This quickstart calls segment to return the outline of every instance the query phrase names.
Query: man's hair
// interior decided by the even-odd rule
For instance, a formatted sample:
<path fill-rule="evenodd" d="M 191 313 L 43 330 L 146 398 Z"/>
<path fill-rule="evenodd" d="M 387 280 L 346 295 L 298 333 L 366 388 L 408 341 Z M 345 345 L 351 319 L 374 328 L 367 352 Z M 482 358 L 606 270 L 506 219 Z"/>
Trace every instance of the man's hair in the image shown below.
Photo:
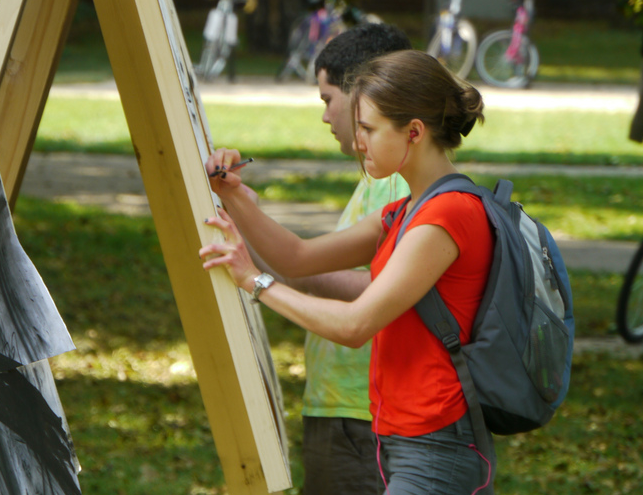
<path fill-rule="evenodd" d="M 405 33 L 395 26 L 384 24 L 367 23 L 359 25 L 342 33 L 331 40 L 320 53 L 315 62 L 315 72 L 317 76 L 322 69 L 326 70 L 328 83 L 339 86 L 345 94 L 351 90 L 345 76 L 354 70 L 361 64 L 378 56 L 395 51 L 411 49 L 411 43 Z"/>

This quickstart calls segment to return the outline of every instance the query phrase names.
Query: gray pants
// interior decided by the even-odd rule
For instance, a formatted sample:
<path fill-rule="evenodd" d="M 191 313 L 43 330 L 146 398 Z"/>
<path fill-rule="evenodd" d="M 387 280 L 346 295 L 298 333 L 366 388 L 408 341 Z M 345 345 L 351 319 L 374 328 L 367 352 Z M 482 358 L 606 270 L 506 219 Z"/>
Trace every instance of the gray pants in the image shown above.
<path fill-rule="evenodd" d="M 379 495 L 384 487 L 380 477 L 376 459 L 376 445 L 374 435 L 371 430 L 371 422 L 348 418 L 328 418 L 304 416 L 303 456 L 305 475 L 303 495 Z"/>
<path fill-rule="evenodd" d="M 478 488 L 488 483 L 488 488 L 478 491 L 478 495 L 493 495 L 493 482 L 496 464 L 495 453 L 492 458 L 485 461 L 479 453 L 470 447 L 474 442 L 469 416 L 467 413 L 461 420 L 436 432 L 416 437 L 380 436 L 385 465 L 390 473 L 386 495 L 470 495 Z M 489 432 L 489 443 L 494 445 Z"/>

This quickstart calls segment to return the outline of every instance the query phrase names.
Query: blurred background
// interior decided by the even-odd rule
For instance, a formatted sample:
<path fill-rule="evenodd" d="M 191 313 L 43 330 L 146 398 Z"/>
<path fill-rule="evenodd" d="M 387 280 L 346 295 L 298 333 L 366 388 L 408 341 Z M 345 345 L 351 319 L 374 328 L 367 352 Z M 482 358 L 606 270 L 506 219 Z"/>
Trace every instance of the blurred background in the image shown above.
<path fill-rule="evenodd" d="M 538 73 L 538 81 L 598 82 L 637 83 L 639 75 L 640 49 L 642 32 L 631 19 L 624 18 L 622 7 L 628 0 L 536 0 L 531 36 L 540 53 L 541 64 Z M 240 75 L 275 75 L 287 51 L 289 35 L 295 20 L 311 10 L 311 6 L 320 3 L 301 0 L 257 0 L 253 13 L 246 13 L 243 8 L 235 9 L 239 18 L 239 43 L 236 53 L 236 72 Z M 55 82 L 69 82 L 81 79 L 99 80 L 110 76 L 110 69 L 92 2 L 88 0 L 81 0 Z M 405 31 L 417 49 L 426 49 L 439 11 L 448 5 L 437 0 L 408 0 L 396 2 L 384 0 L 351 0 L 348 5 L 369 13 L 374 13 L 386 22 L 394 24 Z M 473 22 L 480 38 L 493 29 L 510 29 L 516 5 L 508 0 L 465 0 L 462 5 L 462 14 Z M 188 47 L 194 61 L 198 61 L 202 45 L 204 28 L 209 10 L 216 6 L 217 1 L 195 0 L 175 0 Z M 475 69 L 470 76 L 475 80 Z"/>

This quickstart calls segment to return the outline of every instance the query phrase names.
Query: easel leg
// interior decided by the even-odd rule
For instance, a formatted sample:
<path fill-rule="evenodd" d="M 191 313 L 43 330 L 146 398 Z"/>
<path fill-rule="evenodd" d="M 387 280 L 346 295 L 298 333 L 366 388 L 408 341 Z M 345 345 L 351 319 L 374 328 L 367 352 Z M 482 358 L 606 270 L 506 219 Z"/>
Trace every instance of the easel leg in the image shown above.
<path fill-rule="evenodd" d="M 0 39 L 0 56 L 4 55 L 4 64 L 0 65 L 0 114 L 0 173 L 3 179 L 9 205 L 13 208 L 16 201 L 49 91 L 77 5 L 78 0 L 20 0 L 17 5 L 15 0 L 9 0 L 6 6 L 12 5 L 18 15 L 11 16 L 8 21 L 15 24 L 6 27 L 15 35 Z M 0 17 L 0 23 L 7 20 Z"/>

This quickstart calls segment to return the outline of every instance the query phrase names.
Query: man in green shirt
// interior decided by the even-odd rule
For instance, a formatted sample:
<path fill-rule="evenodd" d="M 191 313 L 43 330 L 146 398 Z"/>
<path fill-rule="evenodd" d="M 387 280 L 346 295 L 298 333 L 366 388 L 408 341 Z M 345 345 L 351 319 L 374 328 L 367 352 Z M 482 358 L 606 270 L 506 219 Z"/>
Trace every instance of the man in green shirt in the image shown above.
<path fill-rule="evenodd" d="M 308 332 L 305 347 L 306 381 L 302 412 L 304 425 L 303 451 L 305 476 L 304 495 L 355 495 L 380 494 L 380 476 L 376 458 L 376 444 L 371 428 L 372 417 L 369 411 L 368 378 L 371 347 L 370 343 L 359 349 L 353 349 L 338 345 Z M 345 76 L 363 62 L 382 54 L 412 47 L 405 33 L 392 26 L 383 24 L 363 24 L 343 33 L 331 40 L 316 59 L 315 68 L 321 98 L 326 106 L 322 119 L 330 128 L 344 154 L 354 156 L 349 84 L 345 82 Z M 379 208 L 409 193 L 407 183 L 396 174 L 393 178 L 377 180 L 365 176 L 361 179 L 338 223 L 337 230 L 348 227 Z M 314 279 L 305 285 L 309 292 L 330 297 L 351 297 L 350 276 L 343 279 L 342 271 Z"/>

